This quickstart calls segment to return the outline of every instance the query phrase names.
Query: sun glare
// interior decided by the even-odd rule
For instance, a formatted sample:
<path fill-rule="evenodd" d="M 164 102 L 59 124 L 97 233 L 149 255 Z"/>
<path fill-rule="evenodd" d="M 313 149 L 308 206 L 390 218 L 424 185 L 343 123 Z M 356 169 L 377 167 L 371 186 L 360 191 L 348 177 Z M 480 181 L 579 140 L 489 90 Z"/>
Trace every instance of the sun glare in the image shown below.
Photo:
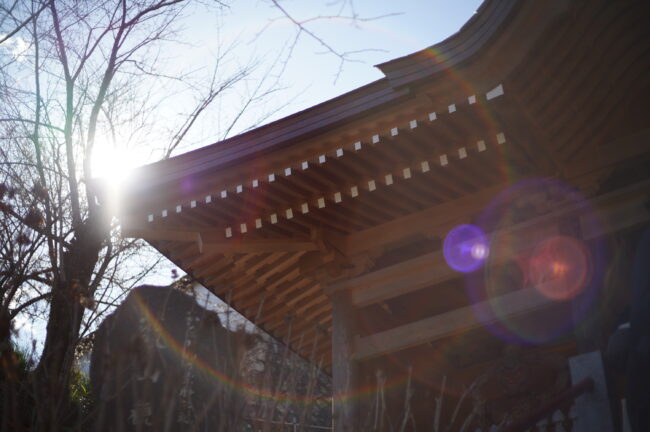
<path fill-rule="evenodd" d="M 91 161 L 92 177 L 103 184 L 105 202 L 108 206 L 113 214 L 118 214 L 121 200 L 124 192 L 128 185 L 132 171 L 137 166 L 142 163 L 141 155 L 137 152 L 119 145 L 114 145 L 105 139 L 97 139 Z"/>
<path fill-rule="evenodd" d="M 104 180 L 108 186 L 114 189 L 120 189 L 127 180 L 136 163 L 134 154 L 126 149 L 117 145 L 112 145 L 104 140 L 98 140 L 94 149 L 92 159 L 92 167 L 93 177 Z"/>

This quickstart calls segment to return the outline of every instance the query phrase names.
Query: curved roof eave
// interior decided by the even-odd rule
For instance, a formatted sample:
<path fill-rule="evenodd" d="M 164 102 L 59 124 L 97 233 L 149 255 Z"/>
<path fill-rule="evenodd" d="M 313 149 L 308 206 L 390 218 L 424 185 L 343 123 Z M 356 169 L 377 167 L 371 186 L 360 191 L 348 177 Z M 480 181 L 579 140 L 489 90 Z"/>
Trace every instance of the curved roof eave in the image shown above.
<path fill-rule="evenodd" d="M 376 65 L 384 74 L 394 88 L 406 86 L 430 77 L 435 74 L 455 66 L 478 53 L 512 15 L 523 2 L 516 0 L 502 0 L 498 1 L 485 1 L 472 18 L 457 32 L 439 43 L 417 52 Z"/>
<path fill-rule="evenodd" d="M 522 0 L 487 0 L 470 20 L 456 33 L 438 44 L 410 55 L 377 65 L 386 77 L 374 82 L 299 112 L 219 142 L 168 159 L 155 162 L 136 169 L 134 173 L 134 185 L 127 194 L 126 201 L 132 201 L 136 196 L 141 205 L 144 196 L 150 196 L 149 191 L 164 189 L 169 193 L 178 188 L 169 187 L 190 176 L 195 178 L 218 169 L 236 165 L 269 152 L 281 149 L 361 117 L 375 109 L 392 104 L 411 96 L 408 85 L 454 66 L 470 58 L 480 51 L 506 23 Z M 440 53 L 432 57 L 429 52 Z"/>

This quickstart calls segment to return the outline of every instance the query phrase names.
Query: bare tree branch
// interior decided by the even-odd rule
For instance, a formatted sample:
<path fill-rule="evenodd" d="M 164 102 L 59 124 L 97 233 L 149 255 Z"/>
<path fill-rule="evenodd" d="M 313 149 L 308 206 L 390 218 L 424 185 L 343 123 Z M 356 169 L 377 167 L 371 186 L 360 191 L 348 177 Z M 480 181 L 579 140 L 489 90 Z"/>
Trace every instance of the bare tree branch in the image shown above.
<path fill-rule="evenodd" d="M 10 318 L 13 319 L 19 315 L 23 311 L 29 307 L 36 303 L 48 299 L 51 295 L 51 291 L 46 293 L 42 294 L 32 298 L 19 306 L 11 310 L 10 314 Z M 39 282 L 43 282 L 40 279 Z"/>
<path fill-rule="evenodd" d="M 19 118 L 0 118 L 0 122 L 14 122 L 27 123 L 37 125 L 37 124 L 46 128 L 60 132 L 65 132 L 64 129 L 59 128 L 59 127 L 44 123 L 38 122 L 35 120 Z"/>
<path fill-rule="evenodd" d="M 359 22 L 366 22 L 399 15 L 398 13 L 391 13 L 368 18 L 358 17 L 355 12 L 352 16 L 334 15 L 321 15 L 300 20 L 290 13 L 286 8 L 282 6 L 278 0 L 269 0 L 275 8 L 279 10 L 285 19 L 291 22 L 296 29 L 296 33 L 289 47 L 286 58 L 286 62 L 292 55 L 302 35 L 306 35 L 322 47 L 323 47 L 326 53 L 338 58 L 339 62 L 338 69 L 335 75 L 335 84 L 342 72 L 345 63 L 358 63 L 362 61 L 354 58 L 353 55 L 365 52 L 386 52 L 382 49 L 374 49 L 370 48 L 366 49 L 350 51 L 339 51 L 323 38 L 308 28 L 307 25 L 314 22 L 323 20 L 342 19 L 348 20 L 354 23 Z"/>
<path fill-rule="evenodd" d="M 34 12 L 30 15 L 18 25 L 15 29 L 11 31 L 7 34 L 0 38 L 0 44 L 8 40 L 16 34 L 39 15 L 42 11 L 50 5 L 51 0 L 50 1 L 44 2 L 39 9 Z"/>

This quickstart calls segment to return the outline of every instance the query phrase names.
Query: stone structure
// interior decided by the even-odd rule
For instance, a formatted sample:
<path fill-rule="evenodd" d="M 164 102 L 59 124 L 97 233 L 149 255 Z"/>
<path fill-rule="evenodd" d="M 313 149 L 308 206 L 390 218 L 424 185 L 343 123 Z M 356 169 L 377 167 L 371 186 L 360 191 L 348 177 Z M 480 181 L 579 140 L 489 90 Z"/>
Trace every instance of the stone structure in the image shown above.
<path fill-rule="evenodd" d="M 142 286 L 133 290 L 122 304 L 97 329 L 91 360 L 90 376 L 94 395 L 98 405 L 95 429 L 105 431 L 225 430 L 236 430 L 243 425 L 245 404 L 242 392 L 240 360 L 254 337 L 241 332 L 234 332 L 222 327 L 218 314 L 202 307 L 190 296 L 170 287 Z"/>

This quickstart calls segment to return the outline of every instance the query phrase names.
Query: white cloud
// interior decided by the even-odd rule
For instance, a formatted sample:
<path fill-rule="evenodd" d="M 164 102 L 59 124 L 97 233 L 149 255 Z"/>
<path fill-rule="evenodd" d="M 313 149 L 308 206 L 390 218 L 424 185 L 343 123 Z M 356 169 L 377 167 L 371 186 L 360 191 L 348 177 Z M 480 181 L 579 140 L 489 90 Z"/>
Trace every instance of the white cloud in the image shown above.
<path fill-rule="evenodd" d="M 9 39 L 3 42 L 0 47 L 9 53 L 15 59 L 20 62 L 25 60 L 29 50 L 30 44 L 26 40 L 19 36 L 14 36 Z M 7 35 L 3 34 L 0 34 L 0 39 L 2 39 Z"/>

